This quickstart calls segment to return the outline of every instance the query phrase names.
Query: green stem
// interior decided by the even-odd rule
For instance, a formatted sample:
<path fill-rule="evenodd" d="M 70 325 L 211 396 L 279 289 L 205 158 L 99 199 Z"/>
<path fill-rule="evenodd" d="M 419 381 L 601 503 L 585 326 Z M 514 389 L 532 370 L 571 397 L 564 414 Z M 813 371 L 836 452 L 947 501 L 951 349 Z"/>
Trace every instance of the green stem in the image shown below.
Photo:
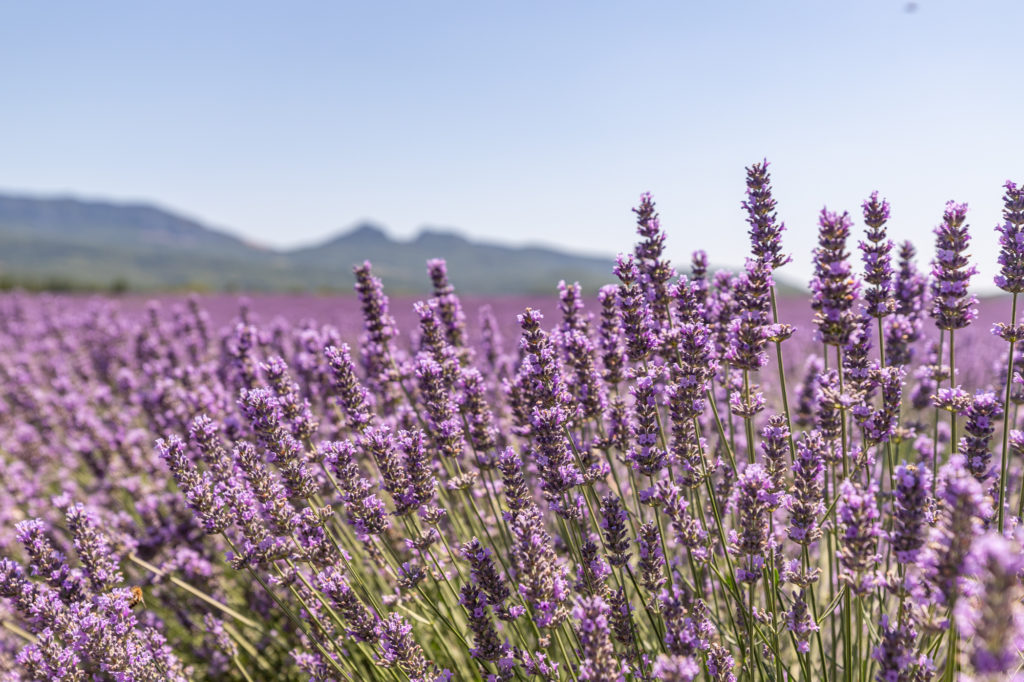
<path fill-rule="evenodd" d="M 789 405 L 785 371 L 783 365 L 783 359 L 781 341 L 775 341 L 777 361 L 777 365 L 783 404 L 783 410 L 789 435 L 788 440 L 791 457 L 791 462 L 796 460 L 796 450 Z M 779 321 L 775 287 L 774 284 L 770 288 L 770 299 L 773 319 L 773 323 L 777 325 Z"/>
<path fill-rule="evenodd" d="M 999 482 L 998 509 L 998 526 L 1001 534 L 1004 530 L 1004 511 L 1007 488 L 1009 419 L 1010 413 L 1010 400 L 1014 360 L 1014 349 L 1015 343 L 1011 339 L 1008 357 L 1007 372 L 1003 410 L 1004 409 L 1003 422 L 1001 471 Z M 1015 327 L 1017 300 L 1018 293 L 1012 293 L 1011 315 L 1011 328 Z M 1010 333 L 1016 333 L 1012 329 Z"/>
<path fill-rule="evenodd" d="M 955 337 L 954 330 L 951 329 L 949 335 L 950 339 L 949 350 L 950 382 L 950 387 L 955 389 L 956 385 L 955 356 Z M 956 452 L 958 447 L 957 428 L 957 415 L 955 411 L 951 411 L 951 433 L 950 454 Z"/>
<path fill-rule="evenodd" d="M 128 554 L 127 559 L 159 577 L 163 577 L 176 586 L 186 591 L 245 625 L 263 633 L 267 632 L 259 622 L 246 617 L 230 607 L 198 589 L 163 570 L 143 560 L 134 554 Z"/>
<path fill-rule="evenodd" d="M 934 412 L 933 437 L 932 480 L 932 488 L 931 493 L 934 498 L 937 491 L 938 467 L 938 449 L 939 437 L 938 439 L 940 413 L 939 409 L 936 405 Z M 937 362 L 941 368 L 943 349 L 945 337 L 945 330 L 940 330 L 940 336 L 936 363 Z"/>
<path fill-rule="evenodd" d="M 246 681 L 247 682 L 254 682 L 253 678 L 249 674 L 245 667 L 241 662 L 237 653 L 232 656 L 232 660 L 235 666 L 240 672 Z"/>

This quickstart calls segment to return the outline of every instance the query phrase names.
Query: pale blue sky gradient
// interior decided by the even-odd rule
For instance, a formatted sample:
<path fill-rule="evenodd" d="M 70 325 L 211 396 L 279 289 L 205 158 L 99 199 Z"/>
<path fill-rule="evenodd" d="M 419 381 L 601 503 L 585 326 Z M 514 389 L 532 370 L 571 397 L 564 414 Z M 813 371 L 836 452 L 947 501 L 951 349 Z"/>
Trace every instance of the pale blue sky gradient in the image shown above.
<path fill-rule="evenodd" d="M 797 260 L 783 272 L 806 281 L 817 213 L 823 205 L 855 212 L 875 188 L 893 203 L 892 237 L 915 239 L 930 259 L 931 234 L 947 199 L 966 201 L 986 284 L 995 271 L 996 225 L 1004 180 L 1024 181 L 1024 90 L 1021 86 L 1023 3 L 1011 0 L 920 0 L 914 12 L 896 0 L 705 2 L 341 2 L 7 2 L 0 5 L 0 190 L 156 202 L 270 245 L 310 244 L 365 218 L 377 221 L 397 236 L 413 235 L 423 225 L 454 227 L 469 235 L 510 243 L 540 242 L 607 254 L 630 249 L 633 238 L 630 208 L 643 190 L 652 190 L 661 210 L 671 257 L 682 265 L 693 248 L 705 248 L 714 263 L 741 264 L 747 248 L 743 216 L 744 166 L 764 157 L 771 159 L 786 247 Z"/>

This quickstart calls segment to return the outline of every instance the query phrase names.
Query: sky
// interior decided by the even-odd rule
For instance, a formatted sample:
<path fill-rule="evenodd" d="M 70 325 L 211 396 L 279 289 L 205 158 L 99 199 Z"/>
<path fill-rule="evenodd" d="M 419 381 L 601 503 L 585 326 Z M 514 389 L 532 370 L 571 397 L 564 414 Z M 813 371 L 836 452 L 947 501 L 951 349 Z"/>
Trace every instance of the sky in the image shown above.
<path fill-rule="evenodd" d="M 604 255 L 630 250 L 635 237 L 631 209 L 645 190 L 654 193 L 668 237 L 667 254 L 681 267 L 699 247 L 718 265 L 739 265 L 748 251 L 743 210 L 745 167 L 766 157 L 770 161 L 779 215 L 787 226 L 783 245 L 795 258 L 780 274 L 806 282 L 821 207 L 854 213 L 861 237 L 860 203 L 876 188 L 892 203 L 891 237 L 915 240 L 926 263 L 946 200 L 967 201 L 983 288 L 995 272 L 1002 185 L 1008 178 L 1024 183 L 1024 97 L 1020 66 L 1024 4 L 1016 0 L 920 0 L 628 2 L 256 2 L 0 2 L 0 191 L 155 203 L 263 244 L 282 248 L 314 243 L 368 219 L 397 237 L 411 237 L 424 226 L 453 228 L 471 237 L 512 244 L 537 243 Z"/>

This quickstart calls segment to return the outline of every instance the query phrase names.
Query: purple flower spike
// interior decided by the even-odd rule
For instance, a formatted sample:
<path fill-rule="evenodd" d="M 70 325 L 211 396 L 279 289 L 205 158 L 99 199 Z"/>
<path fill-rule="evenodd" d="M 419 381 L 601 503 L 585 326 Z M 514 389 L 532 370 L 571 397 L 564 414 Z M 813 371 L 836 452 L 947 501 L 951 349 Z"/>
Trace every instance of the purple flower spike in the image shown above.
<path fill-rule="evenodd" d="M 841 346 L 845 344 L 856 323 L 853 306 L 858 294 L 860 285 L 852 273 L 846 244 L 853 223 L 847 213 L 838 214 L 822 208 L 819 220 L 818 246 L 814 251 L 814 276 L 810 284 L 812 292 L 812 308 L 815 312 L 814 320 L 820 340 L 828 345 Z"/>
<path fill-rule="evenodd" d="M 771 509 L 777 504 L 775 495 L 772 491 L 771 479 L 762 466 L 756 463 L 748 465 L 739 477 L 729 505 L 736 511 L 739 521 L 739 530 L 732 533 L 730 551 L 740 557 L 736 570 L 737 581 L 755 583 L 762 577 L 770 546 L 769 529 L 768 522 Z"/>
<path fill-rule="evenodd" d="M 936 255 L 932 263 L 932 276 L 931 291 L 933 299 L 930 313 L 939 329 L 953 330 L 967 327 L 977 316 L 976 297 L 968 292 L 969 279 L 978 271 L 969 262 L 966 252 L 970 239 L 966 221 L 967 205 L 949 201 L 946 206 L 942 223 L 935 228 L 936 242 Z"/>
<path fill-rule="evenodd" d="M 842 578 L 850 584 L 855 593 L 863 595 L 876 586 L 872 570 L 880 558 L 877 550 L 879 540 L 882 534 L 878 508 L 876 503 L 877 485 L 872 481 L 866 488 L 848 479 L 843 481 L 839 488 L 840 496 L 837 506 L 837 513 L 841 528 L 839 556 L 840 562 L 847 572 Z"/>
<path fill-rule="evenodd" d="M 773 196 L 769 171 L 769 162 L 765 159 L 760 163 L 756 163 L 746 169 L 747 177 L 746 181 L 747 189 L 746 198 L 741 205 L 747 213 L 747 222 L 750 226 L 749 233 L 752 250 L 757 259 L 765 263 L 770 271 L 779 268 L 791 261 L 791 257 L 782 253 L 781 234 L 785 229 L 784 223 L 778 221 L 776 211 L 776 201 Z"/>
<path fill-rule="evenodd" d="M 994 476 L 991 463 L 993 455 L 989 447 L 997 422 L 1003 415 L 1002 399 L 991 392 L 980 392 L 974 396 L 966 413 L 967 418 L 965 428 L 966 434 L 958 443 L 959 452 L 965 456 L 967 467 L 977 480 L 984 484 Z"/>
<path fill-rule="evenodd" d="M 504 658 L 508 655 L 508 646 L 502 644 L 489 613 L 484 592 L 476 585 L 472 583 L 466 583 L 461 587 L 459 601 L 467 610 L 470 630 L 472 631 L 475 647 L 471 648 L 470 652 L 474 657 L 484 661 L 497 661 Z"/>
<path fill-rule="evenodd" d="M 660 220 L 650 193 L 646 193 L 641 196 L 640 205 L 632 210 L 637 216 L 637 232 L 641 239 L 635 247 L 636 264 L 641 275 L 640 282 L 650 307 L 650 313 L 654 323 L 658 329 L 668 328 L 670 316 L 669 307 L 668 282 L 676 275 L 668 260 L 662 258 L 666 236 L 660 225 Z"/>
<path fill-rule="evenodd" d="M 1018 671 L 1021 650 L 1024 646 L 1024 607 L 1021 602 L 1024 592 L 1019 577 L 1024 570 L 1024 554 L 1019 543 L 991 532 L 978 538 L 972 547 L 968 561 L 971 573 L 977 575 L 985 589 L 978 606 L 965 602 L 956 612 L 956 620 L 965 640 L 971 641 L 970 660 L 975 672 L 987 679 L 1012 679 L 1011 674 Z"/>
<path fill-rule="evenodd" d="M 894 475 L 895 483 L 894 526 L 891 536 L 891 541 L 896 558 L 900 563 L 913 564 L 917 562 L 918 553 L 924 544 L 925 536 L 930 518 L 929 504 L 932 475 L 929 467 L 903 463 L 896 468 Z"/>
<path fill-rule="evenodd" d="M 789 538 L 798 544 L 809 545 L 816 541 L 821 535 L 820 519 L 825 509 L 823 498 L 823 485 L 824 459 L 827 447 L 820 434 L 814 431 L 797 441 L 797 458 L 793 465 L 794 477 L 794 491 L 787 499 L 787 506 L 790 516 Z"/>
<path fill-rule="evenodd" d="M 581 660 L 578 679 L 592 682 L 621 682 L 625 680 L 621 663 L 617 660 L 612 643 L 609 628 L 609 607 L 601 597 L 589 597 L 581 600 L 573 610 L 573 617 L 579 621 L 578 629 L 581 645 Z"/>
<path fill-rule="evenodd" d="M 641 273 L 632 255 L 624 256 L 620 254 L 614 271 L 620 282 L 617 293 L 617 302 L 619 309 L 629 358 L 635 362 L 643 362 L 657 347 L 658 341 L 652 309 L 641 286 Z"/>
<path fill-rule="evenodd" d="M 876 190 L 863 205 L 864 219 L 868 227 L 866 236 L 867 240 L 859 243 L 865 270 L 864 281 L 869 284 L 865 294 L 868 315 L 879 318 L 884 317 L 895 311 L 896 304 L 891 291 L 891 281 L 893 273 L 890 254 L 893 247 L 892 241 L 886 238 L 886 223 L 891 215 L 888 201 L 879 198 Z"/>
<path fill-rule="evenodd" d="M 996 285 L 1005 291 L 1013 293 L 1024 293 L 1024 187 L 1020 187 L 1008 180 L 1004 186 L 1006 190 L 1003 198 L 1004 204 L 1003 215 L 1004 223 L 996 227 L 996 231 L 1000 233 L 1000 254 L 998 258 L 1000 272 L 994 279 Z"/>
<path fill-rule="evenodd" d="M 94 515 L 85 509 L 82 504 L 75 504 L 68 508 L 65 515 L 67 525 L 72 534 L 74 546 L 79 559 L 85 568 L 92 586 L 98 592 L 104 592 L 124 583 L 124 578 L 119 568 L 119 560 L 112 550 L 110 539 L 101 529 Z"/>

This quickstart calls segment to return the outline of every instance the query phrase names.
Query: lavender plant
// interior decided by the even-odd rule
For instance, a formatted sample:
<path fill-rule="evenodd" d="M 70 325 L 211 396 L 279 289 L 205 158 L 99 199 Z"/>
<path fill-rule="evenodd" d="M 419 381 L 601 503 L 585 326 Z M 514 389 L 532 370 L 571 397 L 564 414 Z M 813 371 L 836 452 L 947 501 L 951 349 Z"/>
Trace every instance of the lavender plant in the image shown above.
<path fill-rule="evenodd" d="M 889 204 L 875 191 L 864 204 L 859 277 L 848 249 L 858 230 L 849 212 L 821 211 L 810 299 L 779 296 L 774 278 L 790 261 L 766 160 L 745 169 L 749 259 L 741 272 L 710 271 L 706 253 L 695 252 L 689 272 L 678 276 L 666 256 L 667 232 L 648 193 L 634 210 L 638 244 L 608 274 L 618 281 L 594 293 L 562 281 L 546 318 L 536 300 L 515 310 L 495 299 L 474 316 L 442 259 L 426 263 L 433 296 L 395 306 L 368 262 L 357 266 L 350 316 L 261 321 L 259 300 L 217 317 L 199 298 L 151 305 L 141 312 L 111 301 L 9 294 L 0 302 L 0 677 L 6 680 L 626 681 L 1019 680 L 1024 647 L 1022 395 L 1017 297 L 1024 289 L 1024 194 L 1010 181 L 1004 188 L 997 285 L 1008 294 L 1010 315 L 986 334 L 973 321 L 997 322 L 999 302 L 976 309 L 965 205 L 949 202 L 937 231 L 931 273 L 919 272 L 912 243 L 892 243 Z"/>

